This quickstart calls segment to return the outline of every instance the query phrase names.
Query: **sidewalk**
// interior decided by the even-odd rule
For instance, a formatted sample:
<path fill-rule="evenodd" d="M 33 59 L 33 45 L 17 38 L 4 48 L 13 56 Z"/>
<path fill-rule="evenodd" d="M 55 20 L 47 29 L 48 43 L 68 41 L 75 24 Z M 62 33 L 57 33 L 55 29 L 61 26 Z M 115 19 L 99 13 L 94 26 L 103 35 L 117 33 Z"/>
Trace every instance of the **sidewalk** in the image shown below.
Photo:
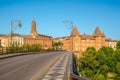
<path fill-rule="evenodd" d="M 8 58 L 18 56 L 24 55 L 37 54 L 47 53 L 52 52 L 56 52 L 54 51 L 44 51 L 42 52 L 32 52 L 20 53 L 14 53 L 8 54 L 0 55 L 0 59 Z"/>
<path fill-rule="evenodd" d="M 13 54 L 8 54 L 0 55 L 0 59 L 2 59 L 12 57 L 23 55 L 29 54 L 27 53 L 11 53 Z"/>
<path fill-rule="evenodd" d="M 67 80 L 67 70 L 68 66 L 67 68 L 70 54 L 70 52 L 66 52 L 56 63 L 47 73 L 42 80 Z"/>
<path fill-rule="evenodd" d="M 42 52 L 27 52 L 25 53 L 14 53 L 8 54 L 0 55 L 0 59 L 8 58 L 17 56 L 26 55 L 35 54 L 44 53 Z"/>

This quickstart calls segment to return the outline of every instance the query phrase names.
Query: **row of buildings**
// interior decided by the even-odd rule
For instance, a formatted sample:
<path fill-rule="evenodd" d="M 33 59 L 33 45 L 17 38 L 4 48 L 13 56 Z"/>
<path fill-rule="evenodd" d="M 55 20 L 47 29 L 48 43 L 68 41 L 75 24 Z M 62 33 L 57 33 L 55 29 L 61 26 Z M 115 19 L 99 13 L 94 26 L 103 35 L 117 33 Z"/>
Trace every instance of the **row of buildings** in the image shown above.
<path fill-rule="evenodd" d="M 41 44 L 42 47 L 46 49 L 47 48 L 51 48 L 52 46 L 52 39 L 54 39 L 50 36 L 39 34 L 37 32 L 36 27 L 36 23 L 34 19 L 33 19 L 31 24 L 31 28 L 30 33 L 29 35 L 23 35 L 12 33 L 12 35 L 10 34 L 0 34 L 0 46 L 3 47 L 7 47 L 12 43 L 17 43 L 21 46 L 25 44 L 31 44 L 29 45 L 34 44 Z"/>
<path fill-rule="evenodd" d="M 70 50 L 74 51 L 83 52 L 89 47 L 93 47 L 97 50 L 98 50 L 103 46 L 108 46 L 113 48 L 114 50 L 116 47 L 117 40 L 113 40 L 108 38 L 107 39 L 104 33 L 102 33 L 99 27 L 96 27 L 96 28 L 93 33 L 92 35 L 87 34 L 83 33 L 85 34 L 80 34 L 76 26 L 75 26 L 72 31 L 70 35 L 70 36 L 56 38 L 55 37 L 54 42 L 59 42 L 59 41 L 63 43 L 63 45 L 62 49 L 65 50 Z"/>
<path fill-rule="evenodd" d="M 52 43 L 55 42 L 62 42 L 63 44 L 63 46 L 59 47 L 63 50 L 69 50 L 82 52 L 86 50 L 88 46 L 89 47 L 93 47 L 97 50 L 101 48 L 103 46 L 107 46 L 111 47 L 115 49 L 116 47 L 117 40 L 113 40 L 106 38 L 105 34 L 101 32 L 100 28 L 98 27 L 96 27 L 96 28 L 92 35 L 87 34 L 83 33 L 85 34 L 80 34 L 80 33 L 77 28 L 76 25 L 73 29 L 70 35 L 70 36 L 61 37 L 57 38 L 53 38 L 50 36 L 39 34 L 37 32 L 36 27 L 36 23 L 34 19 L 33 19 L 31 24 L 31 28 L 30 33 L 29 35 L 25 35 L 15 34 L 14 33 L 11 35 L 7 34 L 9 35 L 5 34 L 0 34 L 0 46 L 3 47 L 8 47 L 10 44 L 12 40 L 12 43 L 16 42 L 19 43 L 20 46 L 24 44 L 41 44 L 44 49 L 51 48 L 52 48 Z M 12 39 L 11 37 L 12 35 Z"/>

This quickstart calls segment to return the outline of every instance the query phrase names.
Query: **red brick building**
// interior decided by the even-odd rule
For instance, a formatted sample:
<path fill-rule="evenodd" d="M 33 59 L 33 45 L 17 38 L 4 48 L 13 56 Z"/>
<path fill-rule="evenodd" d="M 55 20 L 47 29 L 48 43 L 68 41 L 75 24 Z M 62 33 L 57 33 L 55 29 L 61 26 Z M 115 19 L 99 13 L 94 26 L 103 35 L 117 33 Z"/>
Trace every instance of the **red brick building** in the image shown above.
<path fill-rule="evenodd" d="M 24 39 L 24 44 L 41 44 L 41 45 L 44 49 L 51 48 L 52 48 L 52 37 L 50 36 L 39 34 L 37 32 L 36 27 L 36 23 L 34 19 L 33 19 L 31 24 L 31 28 L 30 33 L 29 35 L 23 35 Z"/>
<path fill-rule="evenodd" d="M 93 47 L 97 50 L 101 48 L 103 46 L 109 46 L 115 49 L 117 41 L 113 40 L 109 40 L 106 38 L 104 33 L 102 33 L 99 27 L 96 27 L 96 28 L 93 33 L 92 35 L 87 34 L 83 33 L 85 34 L 80 34 L 76 26 L 75 26 L 72 31 L 70 35 L 70 36 L 63 37 L 57 38 L 54 39 L 54 43 L 55 42 L 61 41 L 63 44 L 63 45 L 62 49 L 65 50 L 71 50 L 81 52 L 85 51 L 88 47 Z"/>

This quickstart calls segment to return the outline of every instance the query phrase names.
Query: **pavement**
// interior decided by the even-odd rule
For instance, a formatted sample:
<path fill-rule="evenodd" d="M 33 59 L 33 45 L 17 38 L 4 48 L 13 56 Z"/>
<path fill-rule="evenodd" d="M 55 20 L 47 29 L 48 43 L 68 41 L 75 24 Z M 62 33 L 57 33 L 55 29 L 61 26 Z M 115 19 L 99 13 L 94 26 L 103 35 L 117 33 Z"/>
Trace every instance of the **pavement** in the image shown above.
<path fill-rule="evenodd" d="M 68 66 L 67 68 L 68 65 L 69 57 L 70 56 L 70 52 L 66 52 L 66 54 L 65 52 L 63 56 L 62 54 L 62 56 L 55 64 L 46 74 L 42 80 L 67 80 L 68 76 L 67 78 L 68 75 L 66 75 L 67 70 Z"/>
<path fill-rule="evenodd" d="M 51 74 L 51 78 L 53 76 L 55 77 L 56 75 L 57 77 L 56 72 L 60 72 L 60 74 L 66 75 L 64 74 L 66 70 L 65 70 L 66 68 L 65 67 L 67 63 L 67 60 L 69 55 L 66 54 L 69 53 L 64 51 L 62 52 L 52 52 L 44 54 L 40 54 L 26 55 L 18 56 L 7 58 L 0 59 L 0 80 L 43 80 L 48 73 L 52 71 L 50 70 L 59 69 L 55 72 L 54 73 L 56 74 Z M 65 79 L 65 76 L 61 77 L 63 78 L 64 77 Z M 49 80 L 51 79 L 47 79 L 45 80 Z M 58 74 L 59 76 L 59 73 Z"/>
<path fill-rule="evenodd" d="M 46 53 L 53 52 L 55 51 L 48 51 L 46 52 L 33 52 L 21 53 L 17 53 L 5 54 L 0 55 L 0 59 L 8 58 L 18 56 L 24 55 L 37 54 L 41 54 Z"/>
<path fill-rule="evenodd" d="M 0 59 L 2 59 L 6 58 L 13 57 L 21 55 L 24 55 L 28 53 L 15 53 L 13 54 L 8 54 L 0 55 Z"/>

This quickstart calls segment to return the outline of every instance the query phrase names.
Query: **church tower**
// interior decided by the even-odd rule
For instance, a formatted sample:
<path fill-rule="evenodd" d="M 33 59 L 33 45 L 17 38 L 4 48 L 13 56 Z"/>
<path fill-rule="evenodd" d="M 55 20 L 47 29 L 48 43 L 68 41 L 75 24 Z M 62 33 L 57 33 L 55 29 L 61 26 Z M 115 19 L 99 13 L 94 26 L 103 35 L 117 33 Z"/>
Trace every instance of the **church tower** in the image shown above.
<path fill-rule="evenodd" d="M 31 24 L 31 27 L 30 36 L 35 37 L 37 36 L 36 25 L 36 21 L 35 23 L 34 17 Z"/>
<path fill-rule="evenodd" d="M 80 51 L 80 41 L 81 39 L 80 34 L 76 26 L 75 25 L 71 33 L 70 38 L 70 45 L 68 46 L 71 46 L 71 51 L 74 51 L 72 52 L 76 51 Z"/>
<path fill-rule="evenodd" d="M 100 37 L 98 36 L 102 37 L 105 37 L 104 32 L 103 34 L 98 26 L 97 26 L 93 34 L 91 35 L 94 37 Z"/>
<path fill-rule="evenodd" d="M 75 26 L 72 31 L 71 34 L 71 36 L 75 36 L 78 35 L 79 37 L 80 34 L 76 26 Z"/>

